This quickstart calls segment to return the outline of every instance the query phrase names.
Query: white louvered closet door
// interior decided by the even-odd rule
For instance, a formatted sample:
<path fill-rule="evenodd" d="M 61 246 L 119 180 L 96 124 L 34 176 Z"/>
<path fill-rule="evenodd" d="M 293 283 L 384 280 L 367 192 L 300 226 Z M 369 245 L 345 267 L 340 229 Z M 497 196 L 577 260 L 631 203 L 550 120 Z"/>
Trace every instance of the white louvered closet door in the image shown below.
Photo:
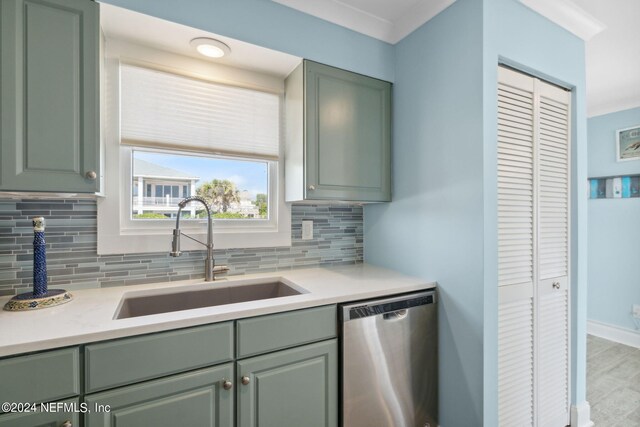
<path fill-rule="evenodd" d="M 498 219 L 499 301 L 498 332 L 499 346 L 498 350 L 499 376 L 498 382 L 499 404 L 499 422 L 502 427 L 533 426 L 534 366 L 533 315 L 533 300 L 534 208 L 533 199 L 534 177 L 534 84 L 531 78 L 499 67 L 498 102 Z"/>
<path fill-rule="evenodd" d="M 537 376 L 538 426 L 564 426 L 569 424 L 569 280 L 569 180 L 570 158 L 569 148 L 570 132 L 570 93 L 553 85 L 538 81 L 539 106 L 538 169 L 538 248 L 537 319 Z"/>
<path fill-rule="evenodd" d="M 568 92 L 523 74 L 499 66 L 498 103 L 498 181 L 499 311 L 498 315 L 499 355 L 499 423 L 503 427 L 520 426 L 561 427 L 568 424 L 568 166 L 569 115 Z"/>

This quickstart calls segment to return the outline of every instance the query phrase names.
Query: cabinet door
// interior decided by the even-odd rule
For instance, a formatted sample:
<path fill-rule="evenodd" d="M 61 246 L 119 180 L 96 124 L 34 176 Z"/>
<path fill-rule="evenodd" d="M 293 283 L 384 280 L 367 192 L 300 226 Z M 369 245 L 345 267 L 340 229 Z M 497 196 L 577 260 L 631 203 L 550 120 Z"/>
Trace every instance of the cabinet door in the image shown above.
<path fill-rule="evenodd" d="M 337 342 L 336 339 L 238 361 L 236 370 L 238 387 L 237 419 L 239 427 L 278 427 L 287 426 L 328 427 L 337 426 L 338 381 L 337 372 Z"/>
<path fill-rule="evenodd" d="M 223 388 L 224 381 L 233 379 L 233 363 L 174 376 L 86 396 L 85 400 L 90 411 L 85 416 L 85 427 L 136 427 L 145 426 L 164 427 L 187 426 L 210 427 L 233 427 L 233 407 L 234 403 L 233 388 L 227 389 Z"/>
<path fill-rule="evenodd" d="M 98 76 L 99 34 L 98 3 L 88 0 L 3 0 L 0 5 L 0 49 L 2 60 L 0 71 L 2 123 L 0 128 L 1 146 L 0 190 L 94 192 L 98 190 L 99 178 L 99 109 L 99 80 Z"/>
<path fill-rule="evenodd" d="M 5 414 L 0 416 L 0 427 L 70 427 L 79 426 L 79 414 L 82 409 L 77 399 L 69 400 L 52 403 L 49 412 L 40 412 L 18 413 Z"/>
<path fill-rule="evenodd" d="M 357 201 L 391 201 L 390 180 L 391 102 L 391 84 L 383 81 L 312 62 L 305 61 L 305 118 L 306 128 L 305 165 L 305 199 L 331 199 Z"/>

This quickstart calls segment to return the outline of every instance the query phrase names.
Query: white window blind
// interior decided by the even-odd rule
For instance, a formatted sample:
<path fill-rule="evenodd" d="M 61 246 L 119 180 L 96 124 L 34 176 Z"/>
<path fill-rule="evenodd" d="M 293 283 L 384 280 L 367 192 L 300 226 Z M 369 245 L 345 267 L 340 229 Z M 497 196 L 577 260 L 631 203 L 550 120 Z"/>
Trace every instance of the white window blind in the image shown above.
<path fill-rule="evenodd" d="M 121 142 L 125 144 L 190 149 L 220 154 L 277 159 L 279 150 L 280 97 L 276 94 L 219 84 L 146 68 L 123 64 L 121 68 Z"/>

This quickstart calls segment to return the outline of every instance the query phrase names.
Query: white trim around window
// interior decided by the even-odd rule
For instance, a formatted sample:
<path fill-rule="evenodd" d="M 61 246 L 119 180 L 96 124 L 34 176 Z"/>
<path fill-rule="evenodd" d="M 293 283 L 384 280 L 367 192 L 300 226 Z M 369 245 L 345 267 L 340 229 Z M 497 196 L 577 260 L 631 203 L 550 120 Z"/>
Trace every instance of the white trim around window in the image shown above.
<path fill-rule="evenodd" d="M 104 86 L 105 95 L 103 136 L 104 140 L 104 195 L 98 199 L 98 254 L 144 253 L 170 251 L 171 231 L 175 226 L 174 221 L 160 220 L 131 221 L 131 204 L 132 197 L 131 172 L 132 147 L 120 145 L 119 77 L 120 63 L 119 55 L 107 55 L 104 72 L 105 79 Z M 291 217 L 290 206 L 284 202 L 284 165 L 282 161 L 269 161 L 269 220 L 214 220 L 214 244 L 216 249 L 271 247 L 291 245 Z M 181 230 L 202 241 L 206 240 L 206 220 L 198 221 L 181 221 Z M 203 249 L 200 245 L 187 239 L 182 239 L 183 250 Z M 280 143 L 280 159 L 283 159 L 283 144 Z"/>

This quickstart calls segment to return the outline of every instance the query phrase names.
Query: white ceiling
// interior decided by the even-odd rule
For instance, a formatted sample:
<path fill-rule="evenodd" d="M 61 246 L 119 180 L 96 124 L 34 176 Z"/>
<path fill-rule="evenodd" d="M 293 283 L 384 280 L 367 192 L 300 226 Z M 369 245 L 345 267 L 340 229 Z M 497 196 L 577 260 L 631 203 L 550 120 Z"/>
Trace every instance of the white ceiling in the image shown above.
<path fill-rule="evenodd" d="M 640 106 L 640 0 L 519 0 L 524 4 L 586 41 L 587 115 L 594 116 Z M 452 4 L 456 0 L 271 0 L 273 1 L 381 40 L 394 44 Z"/>
<path fill-rule="evenodd" d="M 640 107 L 640 0 L 573 0 L 584 10 L 606 25 L 606 29 L 587 41 L 586 46 L 587 111 L 589 117 L 636 107 Z"/>
<path fill-rule="evenodd" d="M 339 25 L 392 44 L 396 43 L 453 3 L 456 0 L 271 0 L 273 1 Z"/>
<path fill-rule="evenodd" d="M 586 39 L 587 115 L 594 116 L 640 106 L 640 0 L 520 0 L 525 4 L 582 38 Z M 283 78 L 299 63 L 300 58 L 293 56 L 113 6 L 102 3 L 101 8 L 101 21 L 105 35 L 200 59 L 204 58 L 188 45 L 191 39 L 197 37 L 211 37 L 221 40 L 231 47 L 233 55 L 215 61 L 221 64 L 260 72 Z M 271 0 L 390 43 L 395 43 L 453 3 L 456 0 Z"/>
<path fill-rule="evenodd" d="M 218 35 L 111 5 L 101 2 L 101 26 L 106 38 L 118 39 L 182 55 L 217 64 L 254 71 L 277 77 L 285 77 L 300 63 L 301 58 L 234 39 Z M 228 45 L 231 49 L 231 55 L 218 59 L 208 59 L 201 55 L 189 44 L 192 39 L 199 37 L 207 37 L 217 39 Z"/>

